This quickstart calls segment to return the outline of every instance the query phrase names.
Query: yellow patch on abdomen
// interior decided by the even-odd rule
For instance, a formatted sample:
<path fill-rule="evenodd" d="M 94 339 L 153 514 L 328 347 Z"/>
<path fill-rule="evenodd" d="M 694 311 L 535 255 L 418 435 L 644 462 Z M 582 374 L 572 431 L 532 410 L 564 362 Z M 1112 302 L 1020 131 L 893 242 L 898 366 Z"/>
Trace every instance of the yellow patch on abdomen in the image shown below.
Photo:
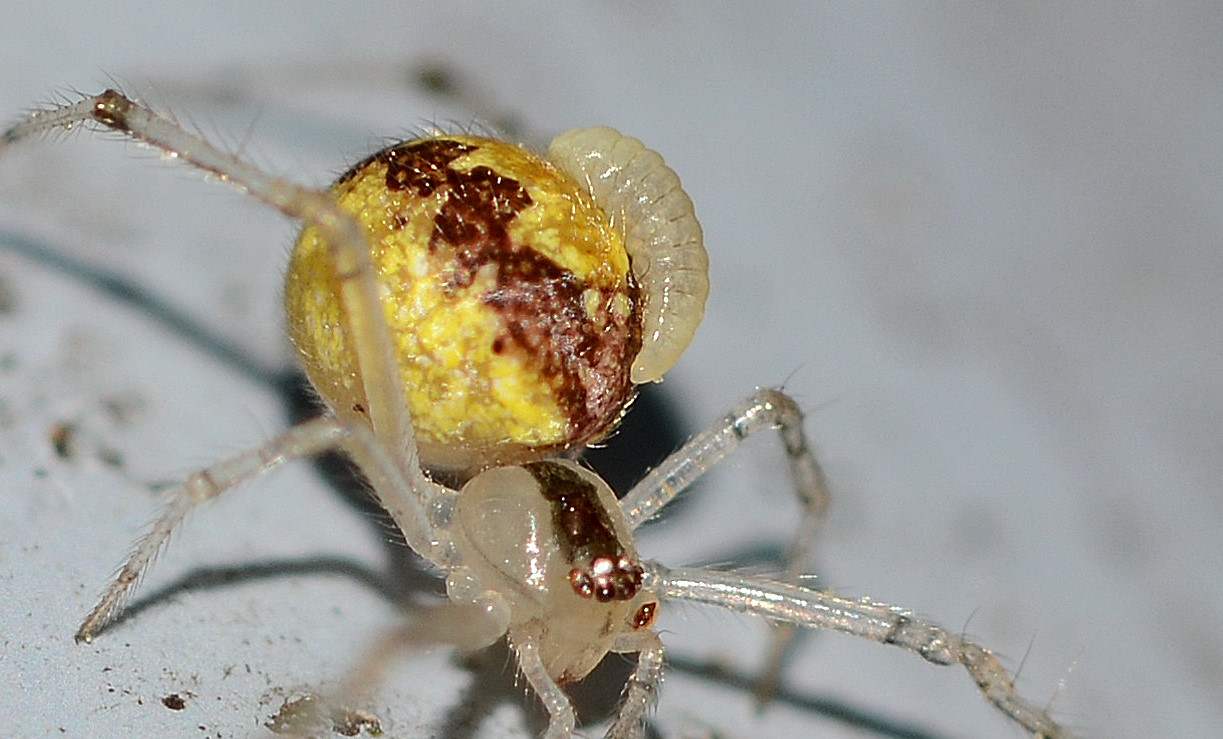
<path fill-rule="evenodd" d="M 400 374 L 426 464 L 468 464 L 471 460 L 498 461 L 597 441 L 614 427 L 632 396 L 629 368 L 642 343 L 635 288 L 622 235 L 580 185 L 540 158 L 511 143 L 466 136 L 446 136 L 394 145 L 362 161 L 332 188 L 342 207 L 357 217 L 369 241 Z M 285 295 L 291 337 L 312 383 L 340 416 L 366 418 L 366 402 L 337 279 L 317 230 L 307 227 L 300 236 L 290 262 Z"/>

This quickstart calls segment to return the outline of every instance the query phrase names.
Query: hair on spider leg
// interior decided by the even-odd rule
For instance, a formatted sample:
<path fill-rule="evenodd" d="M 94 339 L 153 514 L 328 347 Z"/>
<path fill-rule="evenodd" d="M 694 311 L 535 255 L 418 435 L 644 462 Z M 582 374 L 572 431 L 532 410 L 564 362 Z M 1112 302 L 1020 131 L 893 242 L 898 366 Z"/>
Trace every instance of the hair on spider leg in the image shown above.
<path fill-rule="evenodd" d="M 421 126 L 405 126 L 391 143 L 431 133 L 466 133 L 483 136 L 545 143 L 548 139 L 535 136 L 515 106 L 500 104 L 501 94 L 479 83 L 478 77 L 442 55 L 434 55 L 397 61 L 354 59 L 332 60 L 319 64 L 238 63 L 222 65 L 204 74 L 180 73 L 159 70 L 147 88 L 159 93 L 161 100 L 190 101 L 194 106 L 246 114 L 253 108 L 261 109 L 260 129 L 273 129 L 281 136 L 334 143 L 353 140 L 355 126 L 341 114 L 324 115 L 320 110 L 306 117 L 300 107 L 302 96 L 284 97 L 268 90 L 311 90 L 334 98 L 358 90 L 374 90 L 380 99 L 404 103 L 405 114 L 431 104 L 443 111 L 423 118 Z M 85 95 L 70 91 L 73 97 L 64 97 L 58 104 L 66 104 Z M 368 140 L 355 141 L 352 150 L 368 149 Z M 108 85 L 122 91 L 128 86 L 118 82 Z M 214 137 L 225 132 L 199 131 Z"/>

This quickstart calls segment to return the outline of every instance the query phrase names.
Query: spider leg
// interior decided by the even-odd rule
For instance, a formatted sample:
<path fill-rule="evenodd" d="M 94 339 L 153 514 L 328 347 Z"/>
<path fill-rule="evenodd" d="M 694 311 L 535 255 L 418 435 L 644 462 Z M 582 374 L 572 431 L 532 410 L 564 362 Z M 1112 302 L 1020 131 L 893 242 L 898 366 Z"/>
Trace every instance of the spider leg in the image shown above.
<path fill-rule="evenodd" d="M 785 445 L 796 490 L 806 511 L 801 534 L 809 527 L 805 520 L 818 521 L 827 508 L 829 497 L 823 476 L 802 428 L 802 413 L 795 401 L 783 392 L 772 389 L 759 389 L 720 419 L 669 456 L 635 485 L 620 502 L 629 526 L 634 530 L 652 517 L 717 463 L 735 451 L 745 439 L 765 429 L 777 429 Z M 786 559 L 804 558 L 809 549 L 807 542 L 797 541 Z M 801 572 L 802 562 L 795 566 Z"/>
<path fill-rule="evenodd" d="M 1040 739 L 1064 739 L 1072 735 L 1050 716 L 1047 709 L 1031 703 L 1016 692 L 1011 676 L 990 651 L 931 622 L 918 618 L 902 608 L 864 599 L 847 599 L 829 593 L 735 573 L 693 568 L 669 570 L 655 563 L 647 563 L 647 585 L 662 598 L 671 598 L 702 603 L 809 628 L 832 630 L 912 651 L 931 663 L 942 665 L 960 664 L 965 668 L 985 698 L 1013 721 Z"/>
<path fill-rule="evenodd" d="M 74 635 L 77 642 L 90 642 L 113 615 L 125 596 L 129 594 L 175 530 L 195 507 L 288 461 L 339 449 L 349 455 L 362 471 L 413 549 L 436 564 L 445 562 L 443 523 L 434 523 L 436 514 L 444 521 L 453 496 L 450 492 L 430 481 L 417 469 L 415 476 L 406 477 L 366 427 L 324 416 L 298 425 L 260 447 L 235 456 L 191 475 L 170 493 L 166 508 L 147 534 L 139 540 L 133 553 Z"/>
<path fill-rule="evenodd" d="M 454 646 L 464 653 L 487 647 L 505 635 L 510 621 L 509 606 L 498 593 L 485 593 L 479 600 L 468 602 L 450 602 L 426 609 L 409 623 L 401 624 L 387 630 L 370 646 L 342 684 L 337 700 L 328 701 L 332 706 L 343 706 L 368 695 L 385 682 L 385 676 L 391 665 L 403 653 L 416 646 L 442 644 Z"/>
<path fill-rule="evenodd" d="M 100 126 L 119 133 L 139 143 L 158 148 L 172 158 L 182 160 L 259 199 L 287 215 L 317 226 L 329 245 L 333 266 L 341 281 L 342 298 L 348 313 L 348 327 L 353 335 L 372 424 L 377 435 L 395 455 L 405 473 L 419 466 L 410 416 L 395 363 L 388 329 L 378 301 L 377 283 L 368 244 L 356 220 L 338 207 L 331 193 L 307 188 L 268 174 L 190 132 L 172 120 L 111 89 L 72 103 L 36 111 L 0 135 L 0 152 L 22 140 L 59 130 L 69 131 L 81 125 Z"/>
<path fill-rule="evenodd" d="M 654 704 L 661 681 L 664 664 L 664 647 L 657 633 L 647 629 L 630 633 L 619 637 L 613 651 L 618 652 L 637 652 L 637 665 L 624 688 L 620 705 L 616 718 L 605 734 L 606 739 L 630 739 L 641 736 L 646 711 Z"/>
<path fill-rule="evenodd" d="M 802 412 L 795 401 L 783 392 L 772 389 L 759 389 L 718 421 L 667 458 L 629 491 L 620 503 L 630 526 L 635 529 L 654 515 L 714 465 L 736 450 L 745 439 L 763 430 L 776 429 L 784 444 L 795 489 L 803 506 L 803 514 L 786 557 L 784 581 L 797 583 L 809 560 L 817 529 L 828 507 L 830 498 L 824 476 L 804 432 Z M 760 706 L 767 702 L 777 683 L 786 649 L 795 632 L 793 625 L 782 624 L 777 627 L 757 689 L 757 701 Z"/>
<path fill-rule="evenodd" d="M 542 703 L 550 716 L 544 739 L 570 739 L 576 730 L 576 716 L 571 702 L 566 694 L 550 675 L 540 655 L 539 648 L 544 625 L 535 620 L 522 625 L 509 628 L 508 641 L 517 658 L 519 669 Z"/>

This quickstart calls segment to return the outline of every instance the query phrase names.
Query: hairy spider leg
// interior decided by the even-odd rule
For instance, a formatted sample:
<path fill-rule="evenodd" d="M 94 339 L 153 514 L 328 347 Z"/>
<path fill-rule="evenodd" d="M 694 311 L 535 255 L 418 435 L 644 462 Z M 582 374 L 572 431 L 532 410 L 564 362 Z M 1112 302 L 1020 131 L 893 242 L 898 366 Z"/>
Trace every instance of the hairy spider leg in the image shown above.
<path fill-rule="evenodd" d="M 783 442 L 795 491 L 802 507 L 801 518 L 785 558 L 784 581 L 798 584 L 809 563 L 818 528 L 829 508 L 830 496 L 824 475 L 804 431 L 802 411 L 794 400 L 782 391 L 766 388 L 758 390 L 667 458 L 633 487 L 621 502 L 626 518 L 634 529 L 651 518 L 709 469 L 736 450 L 744 440 L 764 430 L 776 429 Z M 775 690 L 788 646 L 796 633 L 794 624 L 782 623 L 776 626 L 766 661 L 757 685 L 757 704 L 762 708 Z"/>
<path fill-rule="evenodd" d="M 655 631 L 651 629 L 621 636 L 613 652 L 637 652 L 637 663 L 622 692 L 618 714 L 605 735 L 610 739 L 626 739 L 639 736 L 647 710 L 654 705 L 662 679 L 665 651 L 661 639 Z"/>
<path fill-rule="evenodd" d="M 934 623 L 917 617 L 905 609 L 864 598 L 854 599 L 840 597 L 831 593 L 740 574 L 699 568 L 669 569 L 654 562 L 646 562 L 646 587 L 652 588 L 660 597 L 702 603 L 809 628 L 836 631 L 883 644 L 893 645 L 914 653 L 936 665 L 962 665 L 988 701 L 1015 722 L 1033 733 L 1039 739 L 1067 739 L 1072 735 L 1050 716 L 1047 707 L 1039 707 L 1018 695 L 1010 675 L 993 653 L 972 641 L 953 634 Z"/>
<path fill-rule="evenodd" d="M 778 390 L 760 389 L 670 456 L 631 489 L 621 502 L 628 523 L 635 529 L 658 512 L 712 467 L 737 449 L 743 440 L 765 429 L 776 428 L 783 440 L 795 488 L 805 511 L 789 551 L 783 582 L 728 572 L 695 568 L 670 570 L 655 562 L 645 565 L 659 580 L 645 582 L 659 597 L 693 601 L 765 617 L 779 625 L 757 695 L 763 702 L 775 683 L 784 649 L 797 626 L 841 632 L 913 651 L 936 665 L 963 664 L 988 702 L 1042 739 L 1060 739 L 1069 735 L 1047 712 L 1018 695 L 1008 672 L 990 651 L 933 623 L 919 619 L 901 608 L 864 599 L 852 600 L 797 584 L 809 557 L 817 527 L 829 505 L 826 481 L 804 432 L 802 412 L 792 398 Z"/>
<path fill-rule="evenodd" d="M 75 634 L 76 641 L 89 643 L 111 618 L 119 605 L 134 588 L 173 532 L 197 506 L 290 461 L 330 451 L 343 451 L 359 466 L 379 501 L 390 514 L 412 549 L 439 566 L 446 566 L 446 549 L 438 544 L 447 540 L 442 531 L 453 503 L 453 492 L 431 481 L 417 467 L 415 474 L 405 475 L 388 453 L 375 439 L 368 428 L 330 416 L 323 416 L 295 426 L 258 448 L 237 455 L 193 474 L 170 492 L 166 508 L 147 533 L 138 542 L 133 553 Z"/>

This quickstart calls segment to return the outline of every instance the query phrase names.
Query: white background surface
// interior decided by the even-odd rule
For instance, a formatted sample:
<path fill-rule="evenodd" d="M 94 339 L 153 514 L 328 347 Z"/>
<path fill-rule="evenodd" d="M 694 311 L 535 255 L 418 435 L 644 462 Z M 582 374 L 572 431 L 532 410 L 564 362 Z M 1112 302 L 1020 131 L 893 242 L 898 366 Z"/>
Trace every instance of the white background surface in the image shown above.
<path fill-rule="evenodd" d="M 488 12 L 469 5 L 213 3 L 150 10 L 114 3 L 9 8 L 0 31 L 0 113 L 15 114 L 56 91 L 101 89 L 112 75 L 288 177 L 319 184 L 380 141 L 423 123 L 510 111 L 542 138 L 574 125 L 610 124 L 647 141 L 681 174 L 705 225 L 715 284 L 705 326 L 664 387 L 691 433 L 756 386 L 783 384 L 804 403 L 837 497 L 817 555 L 822 584 L 905 605 L 977 638 L 1023 668 L 1019 687 L 1087 736 L 1212 736 L 1223 721 L 1223 615 L 1221 307 L 1223 17 L 1215 10 L 1114 11 L 1109 3 L 999 11 L 729 6 L 577 5 Z M 9 305 L 0 326 L 0 733 L 13 736 L 254 736 L 286 694 L 334 681 L 395 609 L 353 570 L 385 571 L 379 531 L 302 465 L 260 482 L 195 516 L 145 583 L 137 612 L 86 647 L 72 644 L 72 631 L 157 506 L 152 487 L 264 439 L 285 423 L 275 396 L 158 324 L 75 279 L 0 249 L 0 282 Z M 278 309 L 279 275 L 293 228 L 274 214 L 135 149 L 85 136 L 11 152 L 0 164 L 0 229 L 118 272 L 156 291 L 271 365 L 286 357 Z M 656 714 L 660 730 L 736 736 L 877 736 L 814 707 L 844 706 L 924 737 L 1019 736 L 984 704 L 962 672 L 868 643 L 826 634 L 800 643 L 787 676 L 791 698 L 754 715 L 749 691 L 678 669 L 669 674 Z M 785 541 L 794 512 L 774 441 L 764 440 L 730 463 L 685 509 L 642 536 L 642 550 L 669 563 L 720 561 L 749 545 Z M 467 727 L 461 705 L 473 701 L 472 673 L 440 653 L 405 660 L 376 709 L 391 735 L 509 735 L 526 731 L 515 690 Z M 679 606 L 664 616 L 664 638 L 678 657 L 754 668 L 765 633 L 758 623 Z M 403 81 L 421 59 L 438 59 L 468 76 L 477 111 L 417 95 Z M 195 568 L 248 568 L 235 582 L 178 588 Z M 64 420 L 81 428 L 75 457 L 58 459 L 47 437 Z M 182 712 L 161 705 L 170 692 L 188 698 Z"/>

